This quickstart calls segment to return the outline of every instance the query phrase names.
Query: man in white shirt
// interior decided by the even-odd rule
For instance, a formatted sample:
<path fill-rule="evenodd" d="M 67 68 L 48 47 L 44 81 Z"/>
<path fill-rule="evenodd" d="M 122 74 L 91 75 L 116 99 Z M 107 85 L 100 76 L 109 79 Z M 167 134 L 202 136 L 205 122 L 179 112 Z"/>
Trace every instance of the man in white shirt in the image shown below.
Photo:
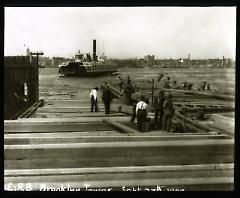
<path fill-rule="evenodd" d="M 95 106 L 95 112 L 99 111 L 98 110 L 98 108 L 97 95 L 98 87 L 94 88 L 93 88 L 90 93 L 91 107 L 91 111 L 92 113 Z"/>
<path fill-rule="evenodd" d="M 146 97 L 142 96 L 141 95 L 140 100 L 137 104 L 136 107 L 137 123 L 138 129 L 139 131 L 144 133 L 145 131 L 145 127 L 147 119 L 147 103 L 145 102 L 145 98 Z"/>

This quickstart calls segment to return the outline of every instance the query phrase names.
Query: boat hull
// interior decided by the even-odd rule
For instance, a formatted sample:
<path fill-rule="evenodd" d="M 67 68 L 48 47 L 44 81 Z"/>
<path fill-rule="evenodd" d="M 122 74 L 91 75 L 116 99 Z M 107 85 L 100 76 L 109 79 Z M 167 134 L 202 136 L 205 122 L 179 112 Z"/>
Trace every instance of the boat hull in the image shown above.
<path fill-rule="evenodd" d="M 112 64 L 96 64 L 89 66 L 80 65 L 73 67 L 68 66 L 70 65 L 63 66 L 59 68 L 59 74 L 65 76 L 79 76 L 84 77 L 95 76 L 99 76 L 109 74 L 111 74 L 118 71 L 116 68 L 116 65 Z"/>

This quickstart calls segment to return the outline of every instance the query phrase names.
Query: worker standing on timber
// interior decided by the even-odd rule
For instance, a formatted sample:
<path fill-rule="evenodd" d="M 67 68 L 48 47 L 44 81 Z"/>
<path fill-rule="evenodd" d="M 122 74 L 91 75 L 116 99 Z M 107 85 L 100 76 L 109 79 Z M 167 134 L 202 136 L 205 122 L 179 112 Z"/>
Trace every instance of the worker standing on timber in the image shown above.
<path fill-rule="evenodd" d="M 167 130 L 167 132 L 171 132 L 172 118 L 175 110 L 175 106 L 172 99 L 172 94 L 169 92 L 166 97 L 166 100 L 164 101 L 163 108 L 163 129 L 164 131 Z"/>
<path fill-rule="evenodd" d="M 184 88 L 187 88 L 188 84 L 185 80 L 182 84 L 183 89 Z"/>
<path fill-rule="evenodd" d="M 207 90 L 211 90 L 210 85 L 208 82 L 207 86 Z"/>
<path fill-rule="evenodd" d="M 103 90 L 102 96 L 102 100 L 104 104 L 105 110 L 105 115 L 109 115 L 110 113 L 110 105 L 113 99 L 113 96 L 111 92 L 108 84 L 106 82 L 105 88 Z"/>
<path fill-rule="evenodd" d="M 178 81 L 174 80 L 172 86 L 175 90 L 177 87 L 177 82 Z"/>
<path fill-rule="evenodd" d="M 122 91 L 123 85 L 123 80 L 119 75 L 119 85 L 120 91 Z"/>
<path fill-rule="evenodd" d="M 188 86 L 188 90 L 192 90 L 193 84 L 194 83 L 188 83 L 187 88 Z"/>
<path fill-rule="evenodd" d="M 148 115 L 147 108 L 147 102 L 146 104 L 144 96 L 141 96 L 140 99 L 141 100 L 137 103 L 136 108 L 137 122 L 138 130 L 143 133 L 145 132 L 145 127 L 147 119 L 147 113 Z"/>
<path fill-rule="evenodd" d="M 127 84 L 124 90 L 124 92 L 126 96 L 127 102 L 126 100 L 127 105 L 131 105 L 132 101 L 132 95 L 135 91 L 132 85 L 130 77 L 128 76 Z"/>
<path fill-rule="evenodd" d="M 170 77 L 167 77 L 167 79 L 164 83 L 164 87 L 168 89 L 170 88 Z"/>
<path fill-rule="evenodd" d="M 205 90 L 207 85 L 207 82 L 205 81 L 199 86 L 201 87 L 197 90 Z"/>
<path fill-rule="evenodd" d="M 163 105 L 165 100 L 164 96 L 164 92 L 165 91 L 161 90 L 159 91 L 159 95 L 154 98 L 154 111 L 155 115 L 154 122 L 155 129 L 161 129 L 162 127 L 163 111 Z"/>
<path fill-rule="evenodd" d="M 98 108 L 97 95 L 98 87 L 96 87 L 92 89 L 90 93 L 91 107 L 91 111 L 92 113 L 94 108 L 95 108 L 95 112 L 98 112 Z"/>

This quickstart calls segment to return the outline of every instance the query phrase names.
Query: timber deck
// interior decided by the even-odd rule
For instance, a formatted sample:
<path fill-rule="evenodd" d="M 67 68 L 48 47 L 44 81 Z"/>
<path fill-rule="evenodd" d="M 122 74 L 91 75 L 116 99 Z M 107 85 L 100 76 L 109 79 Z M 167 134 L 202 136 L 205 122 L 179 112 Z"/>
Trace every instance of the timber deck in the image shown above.
<path fill-rule="evenodd" d="M 20 183 L 25 185 L 30 184 L 32 190 L 55 190 L 63 185 L 66 190 L 104 190 L 108 189 L 121 191 L 138 189 L 143 191 L 150 190 L 158 191 L 163 190 L 233 190 L 234 178 L 234 139 L 228 134 L 214 131 L 208 132 L 203 130 L 197 133 L 169 133 L 159 130 L 149 130 L 145 133 L 138 133 L 135 122 L 130 122 L 131 116 L 131 107 L 118 103 L 112 104 L 112 112 L 110 116 L 105 116 L 103 104 L 99 104 L 100 112 L 90 112 L 90 105 L 88 100 L 51 100 L 45 100 L 43 106 L 39 107 L 29 118 L 20 118 L 16 120 L 4 120 L 4 164 L 5 190 L 11 190 Z M 150 113 L 152 119 L 154 115 Z M 121 111 L 118 110 L 121 105 Z"/>

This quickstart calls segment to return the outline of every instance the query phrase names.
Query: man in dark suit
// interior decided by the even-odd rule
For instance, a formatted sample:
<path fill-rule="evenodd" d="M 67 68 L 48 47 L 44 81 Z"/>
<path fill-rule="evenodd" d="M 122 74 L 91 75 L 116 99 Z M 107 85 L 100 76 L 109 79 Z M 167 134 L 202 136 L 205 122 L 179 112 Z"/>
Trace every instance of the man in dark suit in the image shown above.
<path fill-rule="evenodd" d="M 113 96 L 109 88 L 109 86 L 107 83 L 106 86 L 103 90 L 102 95 L 102 100 L 104 104 L 105 108 L 105 115 L 109 115 L 110 113 L 110 105 L 113 99 Z"/>
<path fill-rule="evenodd" d="M 160 129 L 162 128 L 162 124 L 163 110 L 163 106 L 165 98 L 164 95 L 164 91 L 162 90 L 160 90 L 158 96 L 157 95 L 154 99 L 154 111 L 155 115 L 154 122 L 155 129 Z"/>
<path fill-rule="evenodd" d="M 173 103 L 172 94 L 169 92 L 166 96 L 166 98 L 163 105 L 163 128 L 164 132 L 166 130 L 167 132 L 171 132 L 172 120 L 175 109 L 175 104 Z"/>

